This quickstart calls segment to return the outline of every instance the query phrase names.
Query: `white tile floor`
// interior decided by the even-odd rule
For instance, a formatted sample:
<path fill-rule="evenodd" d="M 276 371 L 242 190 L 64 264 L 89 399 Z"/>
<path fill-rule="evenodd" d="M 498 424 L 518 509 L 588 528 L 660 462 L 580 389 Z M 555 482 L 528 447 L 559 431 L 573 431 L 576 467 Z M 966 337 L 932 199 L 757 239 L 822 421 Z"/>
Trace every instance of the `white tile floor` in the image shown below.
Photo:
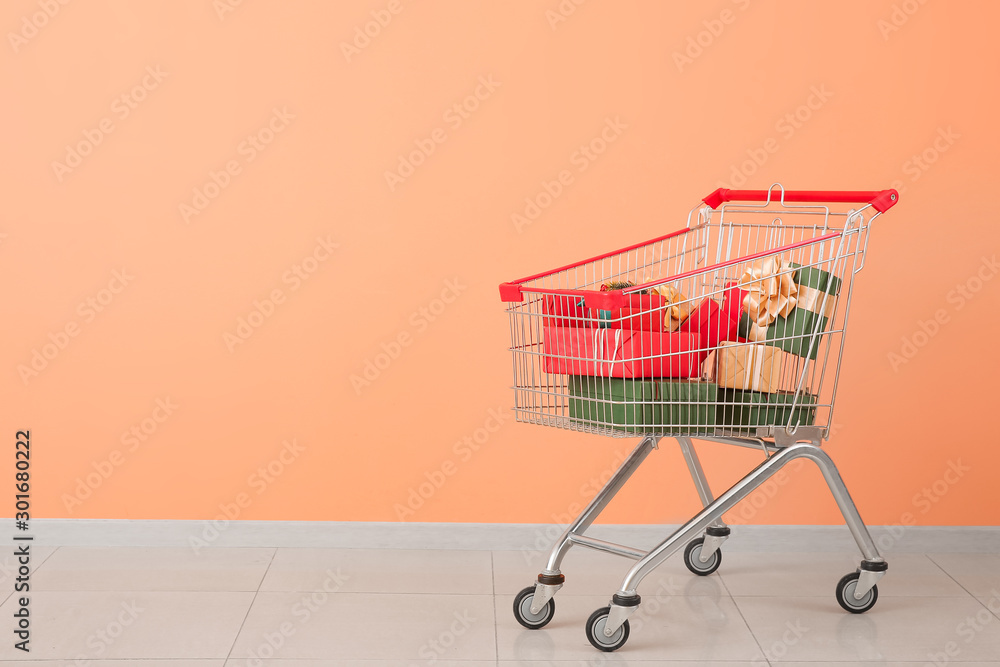
<path fill-rule="evenodd" d="M 90 667 L 292 667 L 404 665 L 672 665 L 845 665 L 866 662 L 888 665 L 1000 665 L 1000 556 L 992 554 L 899 554 L 889 557 L 890 571 L 879 585 L 880 601 L 868 614 L 853 616 L 842 611 L 832 595 L 837 580 L 858 565 L 856 553 L 726 553 L 718 574 L 695 578 L 675 556 L 642 583 L 643 607 L 631 618 L 631 639 L 617 654 L 599 653 L 590 646 L 583 633 L 584 620 L 617 589 L 629 561 L 584 550 L 571 551 L 563 565 L 568 581 L 556 598 L 556 616 L 545 629 L 529 632 L 516 623 L 510 611 L 514 593 L 532 582 L 544 556 L 538 552 L 293 548 L 132 548 L 38 547 L 34 552 L 31 653 L 27 657 L 12 647 L 14 598 L 10 594 L 0 607 L 0 662 L 15 665 L 86 665 Z M 9 559 L 0 562 L 0 590 L 12 591 L 14 573 Z"/>

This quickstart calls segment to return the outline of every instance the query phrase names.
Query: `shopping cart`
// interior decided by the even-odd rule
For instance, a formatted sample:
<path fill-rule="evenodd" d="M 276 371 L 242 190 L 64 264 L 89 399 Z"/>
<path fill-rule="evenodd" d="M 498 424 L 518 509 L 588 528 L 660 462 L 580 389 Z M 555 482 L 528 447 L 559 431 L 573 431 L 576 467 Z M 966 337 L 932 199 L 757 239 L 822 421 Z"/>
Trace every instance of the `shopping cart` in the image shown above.
<path fill-rule="evenodd" d="M 639 443 L 610 480 L 554 544 L 536 583 L 517 594 L 512 608 L 519 623 L 532 630 L 545 626 L 555 614 L 554 595 L 565 581 L 560 566 L 570 547 L 580 546 L 636 559 L 608 606 L 596 610 L 585 623 L 586 635 L 594 647 L 613 652 L 628 640 L 630 616 L 641 604 L 637 587 L 650 572 L 685 544 L 684 563 L 695 575 L 711 575 L 722 562 L 721 546 L 731 533 L 721 516 L 792 460 L 806 458 L 818 465 L 864 558 L 857 570 L 844 576 L 836 586 L 836 599 L 847 612 L 862 613 L 872 608 L 878 597 L 876 583 L 887 569 L 837 469 L 820 444 L 829 436 L 855 278 L 864 266 L 871 222 L 898 202 L 897 191 L 787 191 L 778 183 L 765 190 L 716 190 L 689 212 L 686 229 L 551 271 L 499 285 L 510 319 L 516 421 L 614 437 L 642 437 Z M 648 552 L 583 535 L 663 437 L 676 437 L 704 509 Z M 713 496 L 691 438 L 761 450 L 765 460 L 724 493 Z"/>

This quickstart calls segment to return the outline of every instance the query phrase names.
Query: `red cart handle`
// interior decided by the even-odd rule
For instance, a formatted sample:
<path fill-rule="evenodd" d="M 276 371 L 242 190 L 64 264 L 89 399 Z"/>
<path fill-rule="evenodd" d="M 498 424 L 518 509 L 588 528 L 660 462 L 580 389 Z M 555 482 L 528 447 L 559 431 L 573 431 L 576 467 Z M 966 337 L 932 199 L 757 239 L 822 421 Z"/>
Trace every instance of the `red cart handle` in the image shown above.
<path fill-rule="evenodd" d="M 875 191 L 787 191 L 778 189 L 772 193 L 773 188 L 768 190 L 734 190 L 719 188 L 702 199 L 708 206 L 714 209 L 723 203 L 733 201 L 764 202 L 768 201 L 785 202 L 804 202 L 869 203 L 881 214 L 898 203 L 898 192 L 894 189 Z"/>

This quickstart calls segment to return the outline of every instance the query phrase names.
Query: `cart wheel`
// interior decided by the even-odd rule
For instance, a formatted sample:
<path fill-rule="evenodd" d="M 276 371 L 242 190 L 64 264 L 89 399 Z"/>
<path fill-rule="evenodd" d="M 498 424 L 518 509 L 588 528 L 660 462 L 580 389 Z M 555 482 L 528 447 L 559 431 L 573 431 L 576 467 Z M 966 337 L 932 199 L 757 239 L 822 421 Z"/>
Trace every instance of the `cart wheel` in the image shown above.
<path fill-rule="evenodd" d="M 624 645 L 628 638 L 630 629 L 628 619 L 612 637 L 606 637 L 603 632 L 610 613 L 610 606 L 599 609 L 592 613 L 587 621 L 585 629 L 587 638 L 594 647 L 606 652 L 614 651 Z"/>
<path fill-rule="evenodd" d="M 866 612 L 874 606 L 878 598 L 877 586 L 874 586 L 861 600 L 855 599 L 854 595 L 860 575 L 859 571 L 844 576 L 838 583 L 836 590 L 836 594 L 837 600 L 841 607 L 847 611 L 853 613 L 858 614 Z"/>
<path fill-rule="evenodd" d="M 717 570 L 721 564 L 722 560 L 722 554 L 721 549 L 717 549 L 712 556 L 706 563 L 699 560 L 704 540 L 702 536 L 688 543 L 684 553 L 684 562 L 688 569 L 693 573 L 700 576 L 706 576 L 711 574 Z"/>
<path fill-rule="evenodd" d="M 540 610 L 538 614 L 532 614 L 530 610 L 535 590 L 535 586 L 529 586 L 518 593 L 514 600 L 513 606 L 514 616 L 519 623 L 526 628 L 531 629 L 538 629 L 543 627 L 554 617 L 555 605 L 554 599 L 550 599 L 546 605 Z"/>

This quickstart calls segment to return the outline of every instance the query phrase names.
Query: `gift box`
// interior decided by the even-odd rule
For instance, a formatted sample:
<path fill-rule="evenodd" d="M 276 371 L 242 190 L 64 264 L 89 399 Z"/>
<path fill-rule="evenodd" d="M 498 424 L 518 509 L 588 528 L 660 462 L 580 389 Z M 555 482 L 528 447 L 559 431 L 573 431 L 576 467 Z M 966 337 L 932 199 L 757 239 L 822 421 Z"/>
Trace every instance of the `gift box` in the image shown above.
<path fill-rule="evenodd" d="M 604 313 L 608 313 L 609 318 L 614 317 L 608 320 L 607 324 L 608 328 L 663 332 L 663 311 L 638 308 L 623 308 L 618 311 L 601 311 L 603 317 Z"/>
<path fill-rule="evenodd" d="M 589 310 L 583 306 L 581 299 L 577 296 L 545 295 L 543 303 L 544 326 L 586 327 L 591 327 L 595 324 Z"/>
<path fill-rule="evenodd" d="M 543 366 L 546 373 L 625 378 L 674 378 L 697 377 L 700 373 L 700 365 L 708 352 L 700 348 L 700 337 L 689 333 L 554 326 L 543 328 Z"/>
<path fill-rule="evenodd" d="M 834 310 L 841 283 L 840 279 L 816 267 L 802 267 L 797 264 L 790 263 L 782 265 L 781 272 L 786 272 L 788 268 L 794 269 L 791 278 L 795 286 L 791 308 L 786 303 L 780 313 L 772 321 L 764 327 L 763 322 L 767 317 L 754 318 L 745 309 L 739 320 L 738 335 L 749 340 L 775 346 L 789 353 L 815 360 L 829 318 Z"/>
<path fill-rule="evenodd" d="M 611 311 L 605 310 L 598 311 L 602 326 L 615 329 L 625 329 L 660 332 L 664 330 L 663 322 L 665 299 L 658 294 L 631 294 L 625 296 L 628 300 L 628 306 Z"/>
<path fill-rule="evenodd" d="M 720 334 L 720 341 L 732 341 L 737 340 L 740 320 L 743 313 L 743 301 L 748 292 L 739 288 L 739 283 L 735 281 L 726 283 L 720 314 L 722 322 Z"/>
<path fill-rule="evenodd" d="M 723 323 L 720 303 L 712 299 L 706 297 L 679 327 L 678 331 L 699 334 L 703 348 L 710 349 L 717 347 L 723 338 L 723 330 L 728 335 L 730 327 L 728 322 Z"/>
<path fill-rule="evenodd" d="M 727 341 L 721 343 L 716 352 L 716 364 L 713 372 L 709 369 L 708 378 L 718 383 L 720 387 L 768 393 L 783 390 L 794 390 L 797 378 L 797 370 L 796 357 L 792 357 L 780 349 L 770 345 Z"/>
<path fill-rule="evenodd" d="M 572 375 L 569 378 L 569 415 L 572 420 L 591 426 L 641 433 L 653 432 L 657 419 L 658 407 L 655 403 L 656 383 L 652 381 Z"/>
<path fill-rule="evenodd" d="M 656 418 L 657 426 L 656 432 L 666 435 L 690 434 L 695 435 L 710 435 L 714 433 L 717 421 L 717 404 L 719 397 L 719 387 L 716 383 L 694 380 L 681 380 L 661 381 L 657 383 L 658 401 Z"/>
<path fill-rule="evenodd" d="M 720 389 L 720 403 L 716 410 L 717 423 L 729 432 L 741 435 L 756 435 L 756 427 L 796 425 L 809 426 L 814 424 L 816 409 L 816 397 L 805 392 L 798 394 L 798 401 L 793 405 L 796 394 L 791 392 L 764 393 L 731 389 Z"/>
<path fill-rule="evenodd" d="M 669 284 L 666 284 L 651 288 L 651 292 L 658 294 L 663 298 L 666 306 L 662 312 L 663 320 L 663 329 L 670 331 L 677 331 L 685 320 L 689 317 L 691 306 L 686 297 L 675 287 Z"/>

